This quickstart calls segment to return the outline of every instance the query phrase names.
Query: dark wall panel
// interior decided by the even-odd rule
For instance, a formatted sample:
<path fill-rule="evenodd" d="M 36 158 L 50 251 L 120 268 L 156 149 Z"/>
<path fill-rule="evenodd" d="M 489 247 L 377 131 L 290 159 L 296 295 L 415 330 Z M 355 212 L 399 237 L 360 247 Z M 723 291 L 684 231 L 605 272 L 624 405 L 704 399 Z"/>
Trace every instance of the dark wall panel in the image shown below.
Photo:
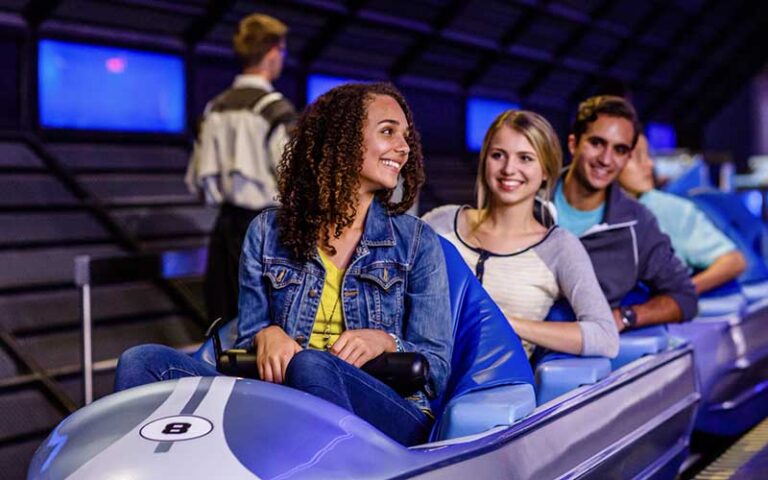
<path fill-rule="evenodd" d="M 551 124 L 560 140 L 563 151 L 563 164 L 569 164 L 571 159 L 567 147 L 567 138 L 569 134 L 572 121 L 575 114 L 576 108 L 574 107 L 573 111 L 567 111 L 552 109 L 534 108 L 533 110 L 546 118 L 549 123 Z"/>
<path fill-rule="evenodd" d="M 198 57 L 192 67 L 194 70 L 194 78 L 192 87 L 190 90 L 192 97 L 192 110 L 191 114 L 197 117 L 201 116 L 208 101 L 216 95 L 230 86 L 234 78 L 240 72 L 240 67 L 237 61 L 233 58 L 229 59 L 205 57 Z"/>
<path fill-rule="evenodd" d="M 425 153 L 431 154 L 444 154 L 461 155 L 465 152 L 464 131 L 464 118 L 465 98 L 461 96 L 438 91 L 432 91 L 424 89 L 403 87 L 401 89 L 413 111 L 415 123 L 421 135 Z"/>
<path fill-rule="evenodd" d="M 303 90 L 305 87 L 305 82 L 303 82 L 301 76 L 296 69 L 289 68 L 285 68 L 282 73 L 279 79 L 274 82 L 274 86 L 278 90 L 295 105 L 298 111 L 301 111 L 304 105 L 305 93 Z"/>
<path fill-rule="evenodd" d="M 19 76 L 20 60 L 19 55 L 20 45 L 18 40 L 0 37 L 0 107 L 0 127 L 15 127 L 19 125 L 20 112 L 19 109 L 20 101 Z"/>
<path fill-rule="evenodd" d="M 736 92 L 732 100 L 714 117 L 708 123 L 704 131 L 704 137 L 701 142 L 704 150 L 727 152 L 731 153 L 736 166 L 739 171 L 746 171 L 746 160 L 753 154 L 752 121 L 753 100 L 750 85 L 746 84 L 740 91 Z"/>

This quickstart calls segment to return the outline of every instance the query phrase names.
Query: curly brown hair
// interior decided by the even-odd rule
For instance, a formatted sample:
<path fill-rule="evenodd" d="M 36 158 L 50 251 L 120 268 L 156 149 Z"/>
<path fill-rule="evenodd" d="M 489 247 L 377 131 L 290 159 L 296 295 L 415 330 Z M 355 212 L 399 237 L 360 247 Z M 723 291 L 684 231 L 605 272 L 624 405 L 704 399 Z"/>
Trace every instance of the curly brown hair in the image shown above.
<path fill-rule="evenodd" d="M 377 192 L 376 196 L 387 208 L 390 215 L 402 214 L 412 206 L 424 181 L 423 161 L 419 137 L 414 125 L 411 111 L 401 93 L 390 83 L 369 83 L 365 84 L 348 84 L 332 89 L 307 106 L 299 118 L 294 132 L 285 149 L 277 170 L 280 207 L 277 215 L 281 243 L 298 259 L 304 261 L 313 257 L 319 240 L 322 247 L 334 255 L 336 250 L 330 245 L 331 234 L 338 239 L 344 229 L 351 226 L 357 214 L 357 205 L 364 151 L 363 133 L 368 107 L 375 95 L 387 95 L 396 100 L 404 112 L 408 125 L 406 140 L 410 150 L 407 161 L 400 171 L 403 187 L 402 199 L 396 203 L 390 202 L 394 190 L 387 189 Z"/>

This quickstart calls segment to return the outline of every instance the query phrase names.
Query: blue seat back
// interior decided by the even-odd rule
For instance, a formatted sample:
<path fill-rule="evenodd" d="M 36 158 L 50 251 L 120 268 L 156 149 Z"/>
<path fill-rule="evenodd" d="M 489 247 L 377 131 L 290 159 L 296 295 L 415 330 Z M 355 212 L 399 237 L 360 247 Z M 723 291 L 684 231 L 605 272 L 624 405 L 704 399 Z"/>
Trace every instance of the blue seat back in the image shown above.
<path fill-rule="evenodd" d="M 767 252 L 763 252 L 763 244 L 766 234 L 766 228 L 762 221 L 754 216 L 746 207 L 736 195 L 715 191 L 698 193 L 689 198 L 706 214 L 713 224 L 729 237 L 736 245 L 744 256 L 747 262 L 747 268 L 738 280 L 747 283 L 752 283 L 768 280 L 768 268 L 764 259 Z"/>
<path fill-rule="evenodd" d="M 449 382 L 443 395 L 431 403 L 438 419 L 447 401 L 471 392 L 496 386 L 527 383 L 533 385 L 533 373 L 520 340 L 501 311 L 476 278 L 454 246 L 441 237 L 442 245 L 448 270 L 452 314 L 454 325 L 454 344 Z"/>
<path fill-rule="evenodd" d="M 687 171 L 663 187 L 664 191 L 680 196 L 686 197 L 689 191 L 696 189 L 712 187 L 710 179 L 709 168 L 701 159 L 696 159 Z"/>

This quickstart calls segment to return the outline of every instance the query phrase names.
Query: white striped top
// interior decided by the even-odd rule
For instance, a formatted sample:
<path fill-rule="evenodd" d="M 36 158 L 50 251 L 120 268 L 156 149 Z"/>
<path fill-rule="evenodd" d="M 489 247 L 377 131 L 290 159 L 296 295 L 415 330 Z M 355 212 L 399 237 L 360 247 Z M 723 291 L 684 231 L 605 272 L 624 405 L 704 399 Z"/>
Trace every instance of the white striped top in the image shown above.
<path fill-rule="evenodd" d="M 452 243 L 476 274 L 487 291 L 507 317 L 513 316 L 530 320 L 544 320 L 554 302 L 564 296 L 570 303 L 576 315 L 583 336 L 582 355 L 590 355 L 614 357 L 618 351 L 618 335 L 609 306 L 599 286 L 587 252 L 579 240 L 564 229 L 553 226 L 539 242 L 519 251 L 508 254 L 497 254 L 471 246 L 460 237 L 457 228 L 458 214 L 464 208 L 457 205 L 447 205 L 428 212 L 422 217 L 434 230 Z M 534 346 L 523 340 L 524 347 L 530 357 Z"/>

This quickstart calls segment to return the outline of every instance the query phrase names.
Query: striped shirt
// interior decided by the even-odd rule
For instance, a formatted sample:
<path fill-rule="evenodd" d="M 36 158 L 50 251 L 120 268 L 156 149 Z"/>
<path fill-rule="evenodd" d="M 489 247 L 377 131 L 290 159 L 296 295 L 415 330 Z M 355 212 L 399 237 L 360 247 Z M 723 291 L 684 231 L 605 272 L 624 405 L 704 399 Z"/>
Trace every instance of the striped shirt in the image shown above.
<path fill-rule="evenodd" d="M 436 232 L 444 237 L 456 247 L 468 265 L 473 269 L 485 288 L 507 317 L 515 317 L 531 320 L 544 320 L 553 303 L 563 296 L 567 299 L 575 312 L 582 334 L 582 355 L 615 356 L 618 348 L 618 336 L 611 311 L 598 283 L 588 255 L 580 241 L 573 235 L 562 228 L 553 225 L 539 242 L 513 253 L 505 254 L 492 253 L 472 246 L 459 235 L 457 227 L 459 213 L 464 207 L 449 204 L 429 212 L 422 217 Z M 524 340 L 524 345 L 530 357 L 534 346 Z"/>

